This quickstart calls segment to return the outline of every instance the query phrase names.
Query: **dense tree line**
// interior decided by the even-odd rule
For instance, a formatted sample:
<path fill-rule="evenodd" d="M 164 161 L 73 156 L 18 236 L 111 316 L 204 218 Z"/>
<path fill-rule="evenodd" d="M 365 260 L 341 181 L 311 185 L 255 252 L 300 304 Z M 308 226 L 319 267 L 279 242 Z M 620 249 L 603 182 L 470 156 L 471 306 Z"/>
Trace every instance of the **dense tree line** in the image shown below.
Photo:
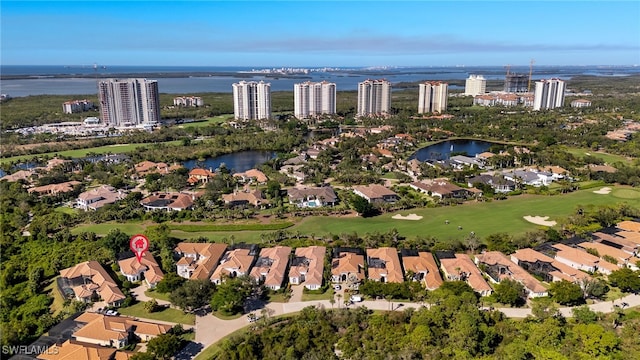
<path fill-rule="evenodd" d="M 631 359 L 640 356 L 640 341 L 636 335 L 640 327 L 640 319 L 637 311 L 604 315 L 595 313 L 587 308 L 575 308 L 575 319 L 566 320 L 553 308 L 543 304 L 536 309 L 535 315 L 522 321 L 505 318 L 500 312 L 479 310 L 477 297 L 464 283 L 446 283 L 445 287 L 432 293 L 430 297 L 431 308 L 374 314 L 364 308 L 328 310 L 309 307 L 293 318 L 260 320 L 252 331 L 225 339 L 213 359 L 336 359 L 340 358 L 363 359 L 473 359 L 531 359 L 535 358 L 560 359 Z"/>

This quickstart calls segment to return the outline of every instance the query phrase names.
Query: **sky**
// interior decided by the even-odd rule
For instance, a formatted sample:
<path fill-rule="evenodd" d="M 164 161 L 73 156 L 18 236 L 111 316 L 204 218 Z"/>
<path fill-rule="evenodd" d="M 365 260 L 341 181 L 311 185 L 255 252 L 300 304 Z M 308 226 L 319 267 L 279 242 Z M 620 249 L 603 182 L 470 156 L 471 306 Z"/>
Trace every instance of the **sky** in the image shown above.
<path fill-rule="evenodd" d="M 76 65 L 81 64 L 122 65 L 294 67 L 348 66 L 447 66 L 528 65 L 532 58 L 537 65 L 640 65 L 640 1 L 487 1 L 169 1 L 2 1 L 0 5 L 0 61 L 5 65 Z"/>

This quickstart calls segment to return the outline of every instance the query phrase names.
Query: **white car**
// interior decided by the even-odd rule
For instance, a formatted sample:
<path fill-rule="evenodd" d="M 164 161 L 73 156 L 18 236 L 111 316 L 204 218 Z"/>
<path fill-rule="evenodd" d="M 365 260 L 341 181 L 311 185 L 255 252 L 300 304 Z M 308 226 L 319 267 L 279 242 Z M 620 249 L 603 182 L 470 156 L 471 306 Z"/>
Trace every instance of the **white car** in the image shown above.
<path fill-rule="evenodd" d="M 336 291 L 342 290 L 341 289 L 341 285 L 335 284 L 337 285 L 333 285 L 333 289 Z"/>
<path fill-rule="evenodd" d="M 113 310 L 107 310 L 105 313 L 105 315 L 110 316 L 116 316 L 120 314 L 117 311 Z"/>
<path fill-rule="evenodd" d="M 360 302 L 364 301 L 363 300 L 362 296 L 358 295 L 351 295 L 350 300 L 353 303 Z"/>

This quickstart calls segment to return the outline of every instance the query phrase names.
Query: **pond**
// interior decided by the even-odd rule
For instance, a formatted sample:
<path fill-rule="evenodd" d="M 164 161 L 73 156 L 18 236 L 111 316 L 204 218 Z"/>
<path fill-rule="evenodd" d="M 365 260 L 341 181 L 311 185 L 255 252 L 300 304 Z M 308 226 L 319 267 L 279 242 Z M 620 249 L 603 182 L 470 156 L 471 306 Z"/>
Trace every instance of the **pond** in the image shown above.
<path fill-rule="evenodd" d="M 480 140 L 458 139 L 460 140 L 448 140 L 419 149 L 415 153 L 410 156 L 409 160 L 416 159 L 422 162 L 429 160 L 441 160 L 450 158 L 452 153 L 458 154 L 462 153 L 466 153 L 468 157 L 473 157 L 478 154 L 489 150 L 490 147 L 496 143 Z"/>
<path fill-rule="evenodd" d="M 221 166 L 221 164 L 225 164 L 226 168 L 230 169 L 232 173 L 239 172 L 243 172 L 256 167 L 276 157 L 276 153 L 268 151 L 253 151 L 245 151 L 228 154 L 202 160 L 190 160 L 183 163 L 183 166 L 188 169 L 192 169 L 198 167 L 215 170 Z"/>

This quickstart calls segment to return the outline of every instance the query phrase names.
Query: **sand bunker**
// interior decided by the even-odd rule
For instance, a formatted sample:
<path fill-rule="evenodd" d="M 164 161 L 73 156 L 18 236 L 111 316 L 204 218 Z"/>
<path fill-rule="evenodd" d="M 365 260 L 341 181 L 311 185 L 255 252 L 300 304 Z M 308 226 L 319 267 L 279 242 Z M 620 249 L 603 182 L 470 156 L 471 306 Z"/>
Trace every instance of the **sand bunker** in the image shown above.
<path fill-rule="evenodd" d="M 605 194 L 605 195 L 610 193 L 612 189 L 609 187 L 604 187 L 599 190 L 593 191 L 594 193 L 599 194 Z"/>
<path fill-rule="evenodd" d="M 557 224 L 557 222 L 555 221 L 548 221 L 549 217 L 550 216 L 541 217 L 543 216 L 524 216 L 523 218 L 527 221 L 538 225 L 547 226 L 553 226 Z"/>
<path fill-rule="evenodd" d="M 413 213 L 405 216 L 399 214 L 392 216 L 393 219 L 408 220 L 421 220 L 423 217 Z"/>

